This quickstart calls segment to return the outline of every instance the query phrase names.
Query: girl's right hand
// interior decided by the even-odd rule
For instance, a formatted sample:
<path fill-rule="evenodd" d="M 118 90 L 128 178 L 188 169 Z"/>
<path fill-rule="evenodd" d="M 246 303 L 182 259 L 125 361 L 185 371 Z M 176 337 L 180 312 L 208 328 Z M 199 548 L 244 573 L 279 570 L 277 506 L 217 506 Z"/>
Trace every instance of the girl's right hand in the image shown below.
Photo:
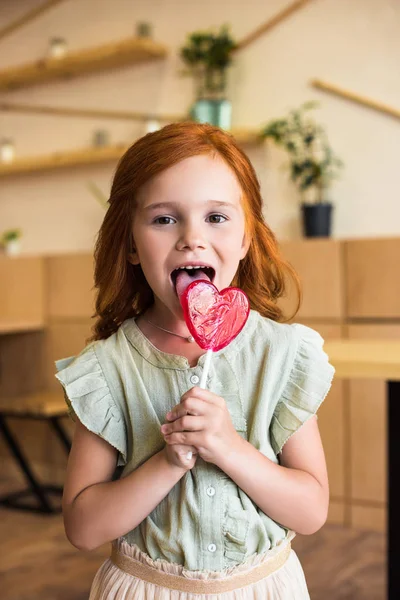
<path fill-rule="evenodd" d="M 178 445 L 180 444 L 173 445 L 165 444 L 164 451 L 168 461 L 172 465 L 177 466 L 186 470 L 192 469 L 196 462 L 197 457 L 197 453 L 196 448 L 188 445 Z M 187 454 L 192 451 L 192 458 L 188 459 Z"/>

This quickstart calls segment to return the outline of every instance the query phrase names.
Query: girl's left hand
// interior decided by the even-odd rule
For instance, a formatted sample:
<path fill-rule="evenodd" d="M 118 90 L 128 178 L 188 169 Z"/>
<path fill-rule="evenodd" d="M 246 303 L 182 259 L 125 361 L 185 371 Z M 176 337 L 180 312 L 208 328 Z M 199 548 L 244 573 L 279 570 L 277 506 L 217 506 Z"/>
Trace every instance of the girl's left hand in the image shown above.
<path fill-rule="evenodd" d="M 209 391 L 195 386 L 183 395 L 180 402 L 166 417 L 169 422 L 161 427 L 161 431 L 167 444 L 183 444 L 196 447 L 200 457 L 207 462 L 218 464 L 241 438 L 234 427 L 224 399 Z"/>

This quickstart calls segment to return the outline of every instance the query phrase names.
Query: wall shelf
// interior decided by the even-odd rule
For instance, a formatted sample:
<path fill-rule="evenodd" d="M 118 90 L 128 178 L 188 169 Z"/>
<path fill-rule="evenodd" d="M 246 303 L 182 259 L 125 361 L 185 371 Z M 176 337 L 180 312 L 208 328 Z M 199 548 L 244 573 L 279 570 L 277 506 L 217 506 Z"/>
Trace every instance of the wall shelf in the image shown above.
<path fill-rule="evenodd" d="M 57 152 L 47 155 L 27 157 L 14 160 L 12 163 L 0 165 L 0 177 L 16 174 L 31 173 L 56 169 L 66 167 L 97 164 L 105 162 L 117 161 L 121 157 L 128 147 L 127 145 L 122 145 L 100 147 L 96 148 L 86 148 L 62 152 Z"/>
<path fill-rule="evenodd" d="M 120 144 L 119 145 L 100 147 L 86 148 L 62 152 L 57 152 L 47 155 L 27 157 L 23 157 L 16 159 L 11 163 L 5 164 L 0 164 L 0 178 L 11 176 L 15 174 L 25 174 L 51 170 L 61 168 L 100 164 L 101 163 L 118 161 L 130 145 Z M 230 131 L 241 145 L 259 144 L 263 142 L 259 135 L 258 131 L 240 129 Z"/>
<path fill-rule="evenodd" d="M 7 320 L 9 321 L 0 320 L 0 335 L 3 335 L 19 333 L 23 333 L 35 331 L 44 331 L 45 326 L 43 320 L 41 323 L 40 321 L 36 322 L 25 320 Z"/>
<path fill-rule="evenodd" d="M 0 91 L 8 91 L 57 79 L 68 79 L 89 73 L 162 58 L 167 55 L 168 50 L 165 46 L 157 43 L 150 39 L 134 38 L 129 38 L 121 41 L 109 43 L 104 45 L 69 53 L 61 58 L 45 58 L 35 62 L 13 67 L 0 71 Z"/>
<path fill-rule="evenodd" d="M 0 404 L 1 412 L 13 415 L 26 415 L 42 417 L 68 414 L 68 409 L 61 390 L 57 392 L 50 390 L 43 390 L 27 394 L 22 394 L 18 396 L 9 398 L 0 398 Z"/>
<path fill-rule="evenodd" d="M 239 144 L 244 145 L 259 145 L 264 143 L 264 139 L 260 135 L 259 130 L 242 129 L 234 129 L 230 132 L 235 138 Z"/>

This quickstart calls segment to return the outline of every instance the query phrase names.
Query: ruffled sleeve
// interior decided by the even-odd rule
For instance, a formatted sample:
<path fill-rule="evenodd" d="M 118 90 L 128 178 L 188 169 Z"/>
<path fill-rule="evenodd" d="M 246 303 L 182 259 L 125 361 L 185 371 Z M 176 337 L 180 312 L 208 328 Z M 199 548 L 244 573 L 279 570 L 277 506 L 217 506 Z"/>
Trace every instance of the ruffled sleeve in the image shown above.
<path fill-rule="evenodd" d="M 77 417 L 87 429 L 101 437 L 118 450 L 118 465 L 125 465 L 127 460 L 127 440 L 124 416 L 120 407 L 114 399 L 95 351 L 92 343 L 77 356 L 62 359 L 55 362 L 58 373 L 55 376 L 63 386 L 65 399 L 69 408 L 69 412 L 74 421 Z"/>
<path fill-rule="evenodd" d="M 291 325 L 294 331 L 294 341 L 297 345 L 294 362 L 282 394 L 275 408 L 270 427 L 271 444 L 274 451 L 277 456 L 287 441 L 305 422 L 315 414 L 328 393 L 330 389 L 335 369 L 328 361 L 328 356 L 323 350 L 324 340 L 318 332 L 308 327 L 297 323 Z"/>

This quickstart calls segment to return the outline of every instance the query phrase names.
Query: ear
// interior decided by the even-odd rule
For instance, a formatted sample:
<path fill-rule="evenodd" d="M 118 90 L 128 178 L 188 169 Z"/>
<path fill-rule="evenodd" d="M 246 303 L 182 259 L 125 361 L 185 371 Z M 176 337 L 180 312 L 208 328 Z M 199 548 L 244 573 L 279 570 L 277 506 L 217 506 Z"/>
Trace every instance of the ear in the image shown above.
<path fill-rule="evenodd" d="M 243 237 L 242 246 L 242 250 L 241 254 L 240 259 L 241 260 L 245 257 L 249 249 L 251 241 L 249 236 L 245 233 Z"/>
<path fill-rule="evenodd" d="M 133 247 L 132 253 L 129 253 L 128 256 L 128 262 L 129 262 L 134 265 L 138 265 L 140 264 L 140 260 L 137 252 L 135 248 Z"/>

